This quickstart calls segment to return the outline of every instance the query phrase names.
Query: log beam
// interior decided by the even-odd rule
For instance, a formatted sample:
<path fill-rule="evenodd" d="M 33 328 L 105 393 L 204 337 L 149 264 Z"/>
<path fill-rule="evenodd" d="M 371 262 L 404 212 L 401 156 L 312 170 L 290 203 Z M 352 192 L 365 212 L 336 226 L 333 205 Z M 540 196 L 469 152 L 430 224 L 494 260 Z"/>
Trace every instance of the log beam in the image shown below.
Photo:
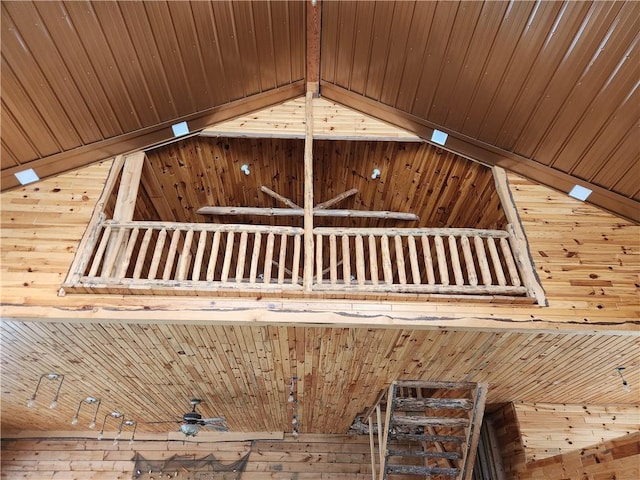
<path fill-rule="evenodd" d="M 313 283 L 314 244 L 313 233 L 313 206 L 314 202 L 313 187 L 313 91 L 307 91 L 305 105 L 305 135 L 304 158 L 304 208 L 303 212 L 304 220 L 304 271 L 303 284 L 305 292 L 311 292 Z"/>
<path fill-rule="evenodd" d="M 216 215 L 233 216 L 244 215 L 267 216 L 302 216 L 306 217 L 306 209 L 296 208 L 279 208 L 245 207 L 208 206 L 199 208 L 196 213 L 203 215 Z M 411 213 L 388 211 L 355 210 L 349 209 L 310 209 L 309 216 L 314 217 L 370 218 L 415 221 L 419 221 L 419 216 L 415 214 Z"/>

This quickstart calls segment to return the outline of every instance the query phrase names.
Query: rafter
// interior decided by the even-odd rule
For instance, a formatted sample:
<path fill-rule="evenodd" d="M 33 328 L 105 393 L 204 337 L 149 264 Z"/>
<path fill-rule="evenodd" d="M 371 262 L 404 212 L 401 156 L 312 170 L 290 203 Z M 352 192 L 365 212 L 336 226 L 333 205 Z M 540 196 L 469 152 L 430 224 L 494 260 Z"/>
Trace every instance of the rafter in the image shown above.
<path fill-rule="evenodd" d="M 320 43 L 321 21 L 321 0 L 315 1 L 308 1 L 306 5 L 306 69 L 307 91 L 312 92 L 315 97 L 319 93 L 320 71 Z"/>

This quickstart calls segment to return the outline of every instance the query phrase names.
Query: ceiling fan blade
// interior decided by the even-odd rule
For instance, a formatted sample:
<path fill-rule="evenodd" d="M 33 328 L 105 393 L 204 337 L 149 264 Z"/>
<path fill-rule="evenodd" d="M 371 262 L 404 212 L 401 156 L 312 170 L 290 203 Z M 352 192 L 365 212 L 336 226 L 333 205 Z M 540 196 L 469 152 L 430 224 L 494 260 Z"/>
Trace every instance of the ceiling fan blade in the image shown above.
<path fill-rule="evenodd" d="M 182 423 L 182 421 L 180 420 L 168 420 L 166 421 L 159 421 L 145 422 L 141 422 L 139 423 L 150 424 L 157 424 L 176 423 Z"/>
<path fill-rule="evenodd" d="M 200 420 L 201 422 L 208 423 L 224 423 L 226 420 L 224 418 L 220 417 L 214 417 L 212 418 L 204 418 Z"/>
<path fill-rule="evenodd" d="M 226 425 L 216 424 L 206 424 L 202 426 L 209 429 L 217 430 L 215 431 L 225 432 L 229 430 L 229 429 Z"/>

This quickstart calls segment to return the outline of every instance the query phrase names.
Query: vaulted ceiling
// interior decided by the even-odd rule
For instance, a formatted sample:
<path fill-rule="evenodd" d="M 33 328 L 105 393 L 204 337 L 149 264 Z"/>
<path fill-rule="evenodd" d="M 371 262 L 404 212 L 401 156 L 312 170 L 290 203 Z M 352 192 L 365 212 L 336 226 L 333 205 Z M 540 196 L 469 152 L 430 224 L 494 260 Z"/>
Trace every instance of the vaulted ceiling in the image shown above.
<path fill-rule="evenodd" d="M 637 57 L 640 5 L 636 2 L 316 2 L 158 2 L 48 2 L 2 1 L 2 189 L 18 185 L 13 173 L 32 167 L 43 178 L 101 159 L 172 138 L 171 124 L 187 119 L 191 131 L 303 94 L 307 82 L 319 83 L 320 95 L 403 127 L 429 139 L 434 127 L 449 133 L 448 149 L 488 164 L 497 164 L 565 192 L 577 183 L 594 190 L 588 201 L 640 222 L 640 149 L 637 142 L 639 64 Z"/>

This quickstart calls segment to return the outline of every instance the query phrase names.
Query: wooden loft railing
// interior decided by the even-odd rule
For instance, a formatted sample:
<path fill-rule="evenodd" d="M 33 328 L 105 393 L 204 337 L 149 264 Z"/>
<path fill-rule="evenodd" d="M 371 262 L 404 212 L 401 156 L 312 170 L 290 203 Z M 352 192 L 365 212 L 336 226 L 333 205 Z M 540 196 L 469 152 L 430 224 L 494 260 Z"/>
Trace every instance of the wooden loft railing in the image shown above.
<path fill-rule="evenodd" d="M 252 225 L 182 223 L 160 222 L 120 222 L 109 220 L 102 220 L 90 237 L 85 256 L 77 265 L 71 284 L 64 284 L 64 288 L 108 291 L 125 287 L 141 292 L 145 290 L 191 289 L 194 293 L 224 289 L 268 290 L 277 291 L 301 289 L 301 279 L 298 274 L 301 255 L 302 228 Z M 292 254 L 286 255 L 290 247 Z"/>
<path fill-rule="evenodd" d="M 418 220 L 411 213 L 328 209 L 358 192 L 351 189 L 324 203 L 313 205 L 313 135 L 312 94 L 308 92 L 305 102 L 304 207 L 262 185 L 262 192 L 285 204 L 286 209 L 211 206 L 200 208 L 201 214 L 232 215 L 239 214 L 303 216 L 303 227 L 151 221 L 133 221 L 145 158 L 144 152 L 116 157 L 102 195 L 60 293 L 81 292 L 160 294 L 256 294 L 262 292 L 279 295 L 363 298 L 368 296 L 378 299 L 388 297 L 423 298 L 427 295 L 443 295 L 500 301 L 545 303 L 544 295 L 533 270 L 523 232 L 509 193 L 505 173 L 494 168 L 497 189 L 509 225 L 507 230 L 408 228 L 368 229 L 316 227 L 313 216 L 394 218 L 398 220 Z"/>
<path fill-rule="evenodd" d="M 304 277 L 310 275 L 311 293 L 347 293 L 359 295 L 420 294 L 479 295 L 526 297 L 528 290 L 518 266 L 521 262 L 514 250 L 515 240 L 509 231 L 472 229 L 386 228 L 367 229 L 314 227 L 314 260 L 311 273 L 304 270 L 303 227 L 226 224 L 125 221 L 106 220 L 103 214 L 88 236 L 83 253 L 63 287 L 65 291 L 119 293 L 167 293 L 189 290 L 194 293 L 260 291 L 276 294 L 303 293 Z"/>
<path fill-rule="evenodd" d="M 316 264 L 313 289 L 321 291 L 349 291 L 372 292 L 526 295 L 527 291 L 520 278 L 514 257 L 509 244 L 507 231 L 470 229 L 392 228 L 357 229 L 353 228 L 314 228 Z"/>

